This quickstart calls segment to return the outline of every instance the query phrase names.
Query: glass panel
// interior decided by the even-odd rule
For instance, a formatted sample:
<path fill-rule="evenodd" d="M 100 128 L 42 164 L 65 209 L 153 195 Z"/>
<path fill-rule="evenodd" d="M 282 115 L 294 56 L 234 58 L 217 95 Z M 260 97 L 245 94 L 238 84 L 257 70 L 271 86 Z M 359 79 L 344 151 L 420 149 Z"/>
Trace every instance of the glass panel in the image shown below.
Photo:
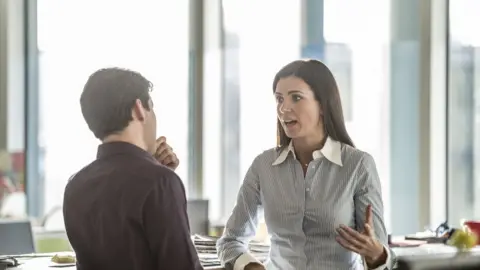
<path fill-rule="evenodd" d="M 454 225 L 462 219 L 480 219 L 480 171 L 474 168 L 480 168 L 480 79 L 480 34 L 476 27 L 480 21 L 478 14 L 480 7 L 480 2 L 473 0 L 456 0 L 449 1 L 450 23 L 450 43 L 449 88 L 448 103 L 449 107 L 448 114 L 448 193 L 449 203 L 448 207 L 449 219 Z"/>
<path fill-rule="evenodd" d="M 173 1 L 161 0 L 153 1 L 149 0 L 127 1 L 101 0 L 63 1 L 38 0 L 38 45 L 40 53 L 40 109 L 41 113 L 40 142 L 45 154 L 42 161 L 45 169 L 45 212 L 61 204 L 64 187 L 70 176 L 94 159 L 98 142 L 91 133 L 85 123 L 80 110 L 79 101 L 80 94 L 88 76 L 97 69 L 112 66 L 118 66 L 138 71 L 154 83 L 152 95 L 158 120 L 157 134 L 165 136 L 181 160 L 177 173 L 187 184 L 188 152 L 188 33 L 189 11 L 188 0 L 179 0 Z M 56 226 L 63 226 L 57 222 Z"/>

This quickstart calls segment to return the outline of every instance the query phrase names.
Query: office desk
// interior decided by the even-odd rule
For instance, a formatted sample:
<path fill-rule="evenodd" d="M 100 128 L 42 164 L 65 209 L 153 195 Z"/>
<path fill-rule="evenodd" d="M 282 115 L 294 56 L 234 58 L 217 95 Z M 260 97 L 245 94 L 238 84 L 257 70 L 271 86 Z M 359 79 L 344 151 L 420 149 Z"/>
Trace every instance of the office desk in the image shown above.
<path fill-rule="evenodd" d="M 456 249 L 452 247 L 441 244 L 427 244 L 419 247 L 407 248 L 392 248 L 397 256 L 398 257 L 402 257 L 422 255 L 440 255 L 447 256 L 451 254 L 452 258 L 455 255 Z M 8 268 L 14 270 L 52 270 L 56 268 L 51 267 L 50 257 L 38 257 L 40 258 L 18 259 L 23 264 L 18 267 L 14 268 Z M 472 249 L 472 254 L 480 256 L 480 247 Z M 206 267 L 205 270 L 223 270 L 223 268 L 219 267 Z M 75 265 L 70 267 L 62 267 L 62 269 L 71 270 L 75 269 Z M 45 254 L 53 256 L 55 254 Z"/>
<path fill-rule="evenodd" d="M 22 259 L 18 261 L 22 263 L 20 266 L 13 268 L 7 268 L 10 270 L 50 270 L 59 269 L 57 265 L 57 267 L 52 267 L 51 259 L 48 257 L 44 257 L 42 258 L 38 258 Z M 60 269 L 71 270 L 73 270 L 77 268 L 74 266 L 64 266 L 60 268 Z M 205 270 L 224 270 L 223 268 L 219 267 L 206 267 Z"/>

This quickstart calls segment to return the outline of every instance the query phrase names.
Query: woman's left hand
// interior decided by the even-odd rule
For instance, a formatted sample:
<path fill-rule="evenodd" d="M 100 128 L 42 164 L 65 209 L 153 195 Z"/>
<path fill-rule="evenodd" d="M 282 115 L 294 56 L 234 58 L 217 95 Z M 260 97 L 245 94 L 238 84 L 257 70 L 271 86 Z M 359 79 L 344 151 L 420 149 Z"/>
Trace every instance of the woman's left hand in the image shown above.
<path fill-rule="evenodd" d="M 339 244 L 345 248 L 358 254 L 364 257 L 368 266 L 374 268 L 386 263 L 386 251 L 383 245 L 376 239 L 373 227 L 373 222 L 371 205 L 369 205 L 366 210 L 366 216 L 364 230 L 362 233 L 356 231 L 348 226 L 342 225 L 336 229 L 339 235 L 335 238 Z"/>

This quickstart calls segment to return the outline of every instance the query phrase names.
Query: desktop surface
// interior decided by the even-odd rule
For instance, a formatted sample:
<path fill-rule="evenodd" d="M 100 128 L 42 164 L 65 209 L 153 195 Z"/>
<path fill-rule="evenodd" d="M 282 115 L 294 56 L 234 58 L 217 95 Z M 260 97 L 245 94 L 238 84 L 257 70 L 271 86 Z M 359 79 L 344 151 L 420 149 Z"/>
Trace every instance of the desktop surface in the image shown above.
<path fill-rule="evenodd" d="M 399 258 L 397 265 L 397 270 L 463 270 L 467 270 L 480 269 L 480 257 L 478 253 L 472 253 L 470 254 L 436 254 L 421 256 L 411 256 L 407 257 Z"/>

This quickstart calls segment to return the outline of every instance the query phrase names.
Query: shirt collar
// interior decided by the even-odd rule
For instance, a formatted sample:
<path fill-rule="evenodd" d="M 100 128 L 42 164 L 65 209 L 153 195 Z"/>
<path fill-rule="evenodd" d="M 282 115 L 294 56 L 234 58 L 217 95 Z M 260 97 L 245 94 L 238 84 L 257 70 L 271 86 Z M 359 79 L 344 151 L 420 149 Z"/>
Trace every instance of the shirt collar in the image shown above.
<path fill-rule="evenodd" d="M 116 141 L 114 142 L 103 143 L 98 146 L 97 156 L 97 160 L 98 159 L 114 155 L 122 154 L 133 155 L 139 157 L 144 157 L 148 159 L 155 160 L 152 155 L 143 149 L 133 144 L 125 142 Z"/>
<path fill-rule="evenodd" d="M 317 150 L 312 153 L 313 159 L 317 159 L 323 157 L 324 157 L 331 162 L 340 166 L 343 166 L 341 155 L 341 143 L 328 137 L 322 149 Z M 272 164 L 273 166 L 278 165 L 284 162 L 290 153 L 292 153 L 293 157 L 296 159 L 292 140 L 290 143 L 286 149 L 285 147 L 277 158 Z"/>

